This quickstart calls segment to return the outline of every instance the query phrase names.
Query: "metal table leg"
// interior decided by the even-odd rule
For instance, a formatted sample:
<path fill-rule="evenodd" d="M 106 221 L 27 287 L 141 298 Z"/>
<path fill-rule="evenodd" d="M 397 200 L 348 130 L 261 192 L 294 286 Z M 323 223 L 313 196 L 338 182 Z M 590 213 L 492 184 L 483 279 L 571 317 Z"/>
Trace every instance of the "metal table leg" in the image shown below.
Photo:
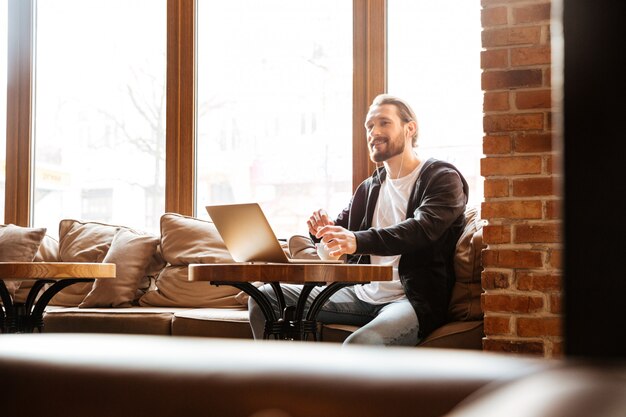
<path fill-rule="evenodd" d="M 28 295 L 25 303 L 14 303 L 3 281 L 0 279 L 0 297 L 3 303 L 2 327 L 0 329 L 4 333 L 33 333 L 35 328 L 41 333 L 43 330 L 43 315 L 45 308 L 53 297 L 61 290 L 73 284 L 83 282 L 93 282 L 94 278 L 79 278 L 75 279 L 67 279 L 60 281 L 45 279 L 37 280 L 31 288 Z M 39 298 L 37 298 L 41 290 L 45 285 L 50 283 L 54 284 L 44 291 Z"/>
<path fill-rule="evenodd" d="M 264 339 L 269 339 L 272 335 L 275 339 L 290 340 L 307 340 L 308 335 L 312 335 L 313 340 L 317 340 L 317 316 L 323 306 L 334 293 L 347 286 L 355 285 L 355 283 L 345 282 L 335 282 L 330 284 L 319 293 L 312 302 L 305 316 L 306 303 L 314 287 L 324 285 L 324 283 L 305 283 L 295 305 L 287 305 L 280 284 L 275 282 L 270 283 L 276 297 L 279 309 L 279 314 L 276 313 L 269 298 L 262 292 L 249 282 L 231 281 L 212 281 L 212 285 L 229 285 L 237 288 L 245 292 L 257 302 L 265 318 Z"/>

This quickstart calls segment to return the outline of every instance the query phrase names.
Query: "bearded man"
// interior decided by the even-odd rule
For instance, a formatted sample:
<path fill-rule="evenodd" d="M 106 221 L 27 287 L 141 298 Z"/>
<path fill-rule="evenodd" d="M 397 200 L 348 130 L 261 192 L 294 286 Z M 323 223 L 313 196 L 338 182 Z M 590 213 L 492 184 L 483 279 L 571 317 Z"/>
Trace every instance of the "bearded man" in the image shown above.
<path fill-rule="evenodd" d="M 323 244 L 331 256 L 346 255 L 349 263 L 366 263 L 393 266 L 393 280 L 343 288 L 329 299 L 317 317 L 320 322 L 361 326 L 344 343 L 414 346 L 436 328 L 445 323 L 448 304 L 455 279 L 453 261 L 455 247 L 465 223 L 464 213 L 468 199 L 468 185 L 460 172 L 452 164 L 432 158 L 423 161 L 416 151 L 418 134 L 418 126 L 414 112 L 405 101 L 391 95 L 378 95 L 369 108 L 365 124 L 367 144 L 371 160 L 378 165 L 372 176 L 359 185 L 349 204 L 333 221 L 324 209 L 316 210 L 306 222 L 313 241 Z M 249 299 L 250 321 L 254 337 L 262 338 L 264 329 L 264 318 L 255 300 Z M 282 285 L 285 298 L 289 303 L 297 300 L 302 287 L 297 285 Z M 264 286 L 262 291 L 272 298 L 272 291 Z M 316 286 L 313 296 L 322 289 Z"/>

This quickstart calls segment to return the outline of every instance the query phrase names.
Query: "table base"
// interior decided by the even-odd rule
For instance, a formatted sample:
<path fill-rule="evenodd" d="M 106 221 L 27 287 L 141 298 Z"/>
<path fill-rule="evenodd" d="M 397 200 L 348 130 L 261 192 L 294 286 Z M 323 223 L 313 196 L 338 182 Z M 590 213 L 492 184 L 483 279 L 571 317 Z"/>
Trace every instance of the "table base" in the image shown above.
<path fill-rule="evenodd" d="M 65 288 L 73 284 L 83 282 L 93 282 L 94 278 L 77 278 L 75 279 L 65 279 L 60 281 L 49 279 L 42 279 L 35 281 L 28 294 L 25 303 L 14 303 L 4 281 L 0 280 L 0 298 L 2 301 L 2 306 L 0 309 L 0 333 L 33 333 L 36 328 L 41 333 L 44 327 L 43 320 L 43 314 L 45 309 L 52 297 Z M 39 292 L 48 284 L 53 284 L 43 291 L 40 297 Z"/>
<path fill-rule="evenodd" d="M 231 281 L 210 281 L 214 285 L 229 285 L 235 287 L 248 294 L 259 306 L 266 320 L 263 338 L 267 339 L 271 338 L 285 340 L 307 340 L 310 334 L 313 340 L 317 341 L 317 317 L 323 306 L 331 296 L 344 287 L 355 285 L 360 282 L 333 282 L 327 285 L 312 302 L 305 316 L 304 310 L 311 291 L 316 287 L 326 285 L 326 283 L 308 282 L 304 284 L 296 304 L 287 306 L 284 297 L 280 284 L 276 282 L 269 283 L 275 293 L 278 305 L 279 315 L 273 307 L 269 297 L 249 282 Z"/>

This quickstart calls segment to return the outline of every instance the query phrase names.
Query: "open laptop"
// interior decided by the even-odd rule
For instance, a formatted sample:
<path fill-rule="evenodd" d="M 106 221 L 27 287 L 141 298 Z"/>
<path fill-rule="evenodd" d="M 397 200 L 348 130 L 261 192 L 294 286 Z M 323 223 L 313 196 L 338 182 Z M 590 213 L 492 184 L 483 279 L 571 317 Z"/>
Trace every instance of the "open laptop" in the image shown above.
<path fill-rule="evenodd" d="M 206 206 L 207 211 L 232 257 L 237 262 L 278 263 L 344 263 L 340 260 L 300 259 L 290 259 L 282 248 L 261 208 L 256 202 L 247 204 L 238 204 Z"/>

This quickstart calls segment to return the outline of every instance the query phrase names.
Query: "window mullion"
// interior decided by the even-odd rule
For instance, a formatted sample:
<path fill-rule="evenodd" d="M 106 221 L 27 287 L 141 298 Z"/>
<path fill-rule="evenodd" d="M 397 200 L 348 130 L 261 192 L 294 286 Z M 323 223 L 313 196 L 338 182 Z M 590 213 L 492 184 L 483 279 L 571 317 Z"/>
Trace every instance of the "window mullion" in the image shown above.
<path fill-rule="evenodd" d="M 364 121 L 369 105 L 375 96 L 386 91 L 386 0 L 354 0 L 354 69 L 353 92 L 353 188 L 357 187 L 374 170 L 374 165 L 369 159 L 369 155 L 365 144 Z"/>
<path fill-rule="evenodd" d="M 167 0 L 167 101 L 166 140 L 166 162 L 165 209 L 169 212 L 174 212 L 186 215 L 194 215 L 195 153 L 195 15 L 196 7 L 195 0 Z"/>
<path fill-rule="evenodd" d="M 8 43 L 7 98 L 6 168 L 5 209 L 5 223 L 11 223 L 22 226 L 29 226 L 31 222 L 30 209 L 31 194 L 32 162 L 31 156 L 32 152 L 32 98 L 33 72 L 34 0 L 10 0 L 8 6 Z"/>

